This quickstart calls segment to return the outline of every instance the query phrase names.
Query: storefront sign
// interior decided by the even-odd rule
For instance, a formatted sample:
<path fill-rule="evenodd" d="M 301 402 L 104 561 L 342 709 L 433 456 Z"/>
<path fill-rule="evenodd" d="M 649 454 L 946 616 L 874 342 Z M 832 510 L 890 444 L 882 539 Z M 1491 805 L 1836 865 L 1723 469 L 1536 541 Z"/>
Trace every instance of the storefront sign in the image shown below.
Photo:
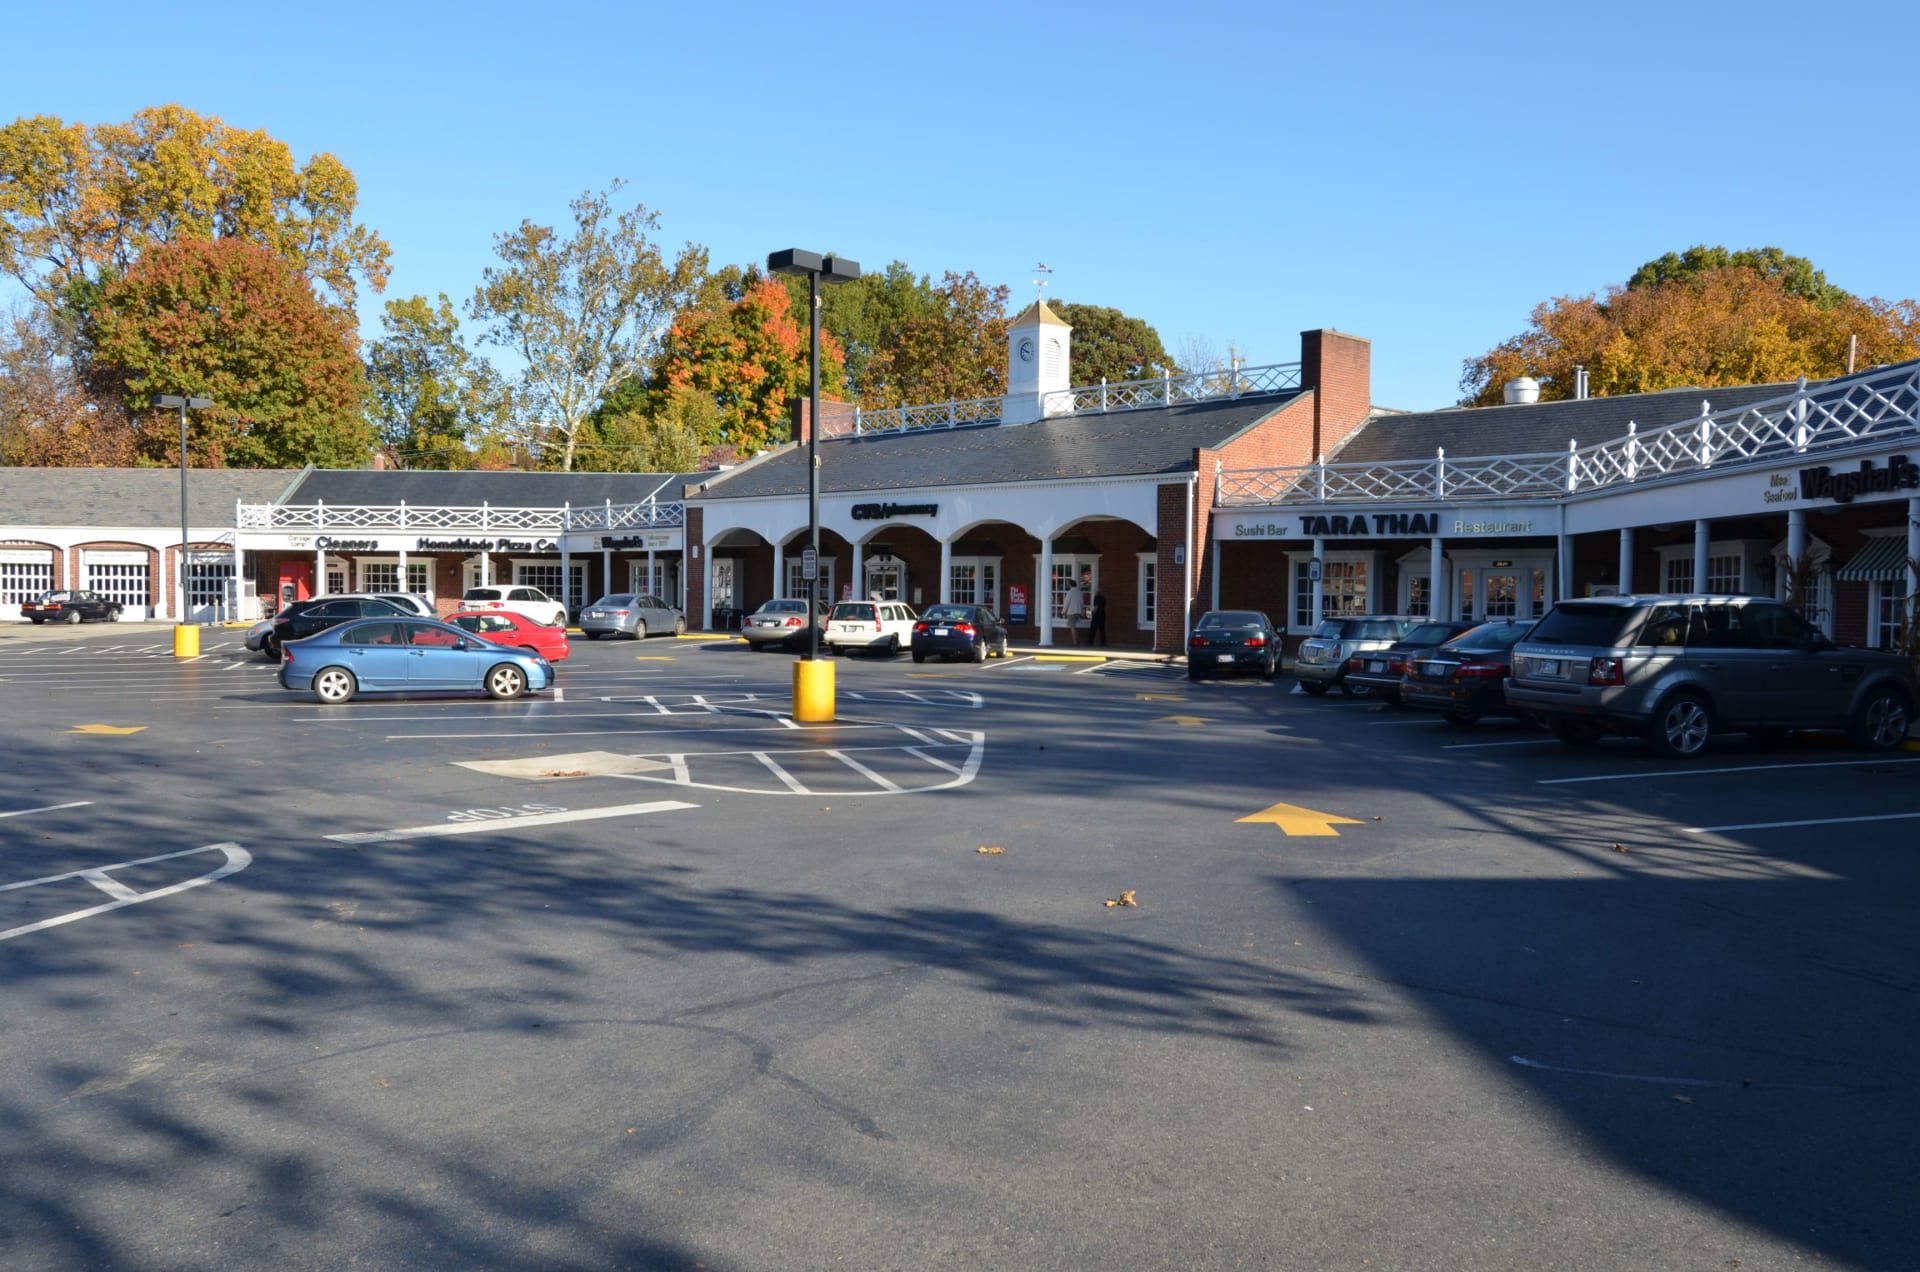
<path fill-rule="evenodd" d="M 1889 493 L 1904 489 L 1920 488 L 1920 469 L 1903 454 L 1889 456 L 1884 467 L 1876 467 L 1872 460 L 1861 460 L 1857 470 L 1833 471 L 1826 466 L 1804 469 L 1799 474 L 1801 494 L 1808 499 L 1829 499 L 1844 505 L 1859 495 Z"/>
<path fill-rule="evenodd" d="M 851 508 L 850 513 L 853 520 L 882 520 L 905 515 L 936 516 L 938 505 L 934 503 L 912 504 L 887 502 L 855 504 Z"/>
<path fill-rule="evenodd" d="M 1785 473 L 1773 473 L 1768 476 L 1767 487 L 1763 494 L 1764 503 L 1771 504 L 1797 502 L 1800 497 L 1800 491 L 1793 475 Z"/>
<path fill-rule="evenodd" d="M 674 531 L 652 531 L 637 535 L 615 536 L 601 536 L 600 541 L 601 548 L 610 550 L 631 549 L 656 550 L 674 548 Z"/>
<path fill-rule="evenodd" d="M 1022 623 L 1027 620 L 1028 603 L 1027 590 L 1025 584 L 1008 584 L 1008 621 Z"/>
<path fill-rule="evenodd" d="M 1454 507 L 1422 511 L 1397 511 L 1334 513 L 1305 513 L 1275 517 L 1271 513 L 1215 515 L 1214 538 L 1238 540 L 1282 540 L 1324 538 L 1391 537 L 1411 538 L 1436 536 L 1462 538 L 1541 534 L 1530 510 L 1510 514 L 1499 509 Z"/>
<path fill-rule="evenodd" d="M 421 539 L 416 540 L 415 550 L 420 552 L 451 551 L 467 552 L 498 551 L 548 552 L 556 550 L 556 543 L 550 539 L 524 540 L 500 539 L 494 540 L 467 538 L 445 539 Z"/>
<path fill-rule="evenodd" d="M 378 541 L 373 539 L 338 539 L 327 536 L 321 536 L 314 540 L 314 547 L 323 551 L 354 552 L 377 551 L 380 546 Z"/>

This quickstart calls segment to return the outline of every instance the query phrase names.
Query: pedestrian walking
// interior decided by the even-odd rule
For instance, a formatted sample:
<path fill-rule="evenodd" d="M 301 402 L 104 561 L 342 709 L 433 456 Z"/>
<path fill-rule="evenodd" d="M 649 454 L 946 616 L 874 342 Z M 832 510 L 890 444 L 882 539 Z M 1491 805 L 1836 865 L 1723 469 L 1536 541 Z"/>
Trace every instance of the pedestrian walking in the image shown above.
<path fill-rule="evenodd" d="M 1077 647 L 1080 643 L 1078 627 L 1084 603 L 1082 592 L 1078 581 L 1070 581 L 1063 594 L 1062 608 L 1071 641 Z"/>
<path fill-rule="evenodd" d="M 1107 602 L 1103 592 L 1096 591 L 1092 599 L 1086 643 L 1090 646 L 1097 644 L 1103 647 L 1107 645 L 1106 610 Z"/>

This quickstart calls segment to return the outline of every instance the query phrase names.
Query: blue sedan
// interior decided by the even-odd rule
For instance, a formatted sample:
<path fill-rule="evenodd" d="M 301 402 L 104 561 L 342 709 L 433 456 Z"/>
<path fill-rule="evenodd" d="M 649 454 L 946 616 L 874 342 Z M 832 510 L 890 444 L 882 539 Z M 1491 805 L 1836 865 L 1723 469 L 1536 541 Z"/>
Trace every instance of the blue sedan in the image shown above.
<path fill-rule="evenodd" d="M 284 689 L 309 690 L 324 704 L 346 703 L 359 692 L 483 691 L 495 699 L 513 699 L 528 691 L 547 689 L 554 681 L 553 667 L 543 657 L 485 641 L 449 624 L 424 619 L 382 618 L 340 624 L 310 637 L 284 644 L 279 679 Z"/>

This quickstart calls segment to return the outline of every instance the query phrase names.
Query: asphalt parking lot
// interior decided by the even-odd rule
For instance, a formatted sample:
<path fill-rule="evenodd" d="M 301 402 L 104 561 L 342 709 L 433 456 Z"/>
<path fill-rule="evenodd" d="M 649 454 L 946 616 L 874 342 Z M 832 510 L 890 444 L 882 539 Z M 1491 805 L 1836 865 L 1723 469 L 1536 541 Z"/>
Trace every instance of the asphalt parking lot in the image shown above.
<path fill-rule="evenodd" d="M 1915 1096 L 1920 751 L 1872 758 L 1820 737 L 1766 747 L 1731 738 L 1694 764 L 1663 763 L 1629 742 L 1571 749 L 1511 721 L 1457 729 L 1433 718 L 1253 680 L 1189 684 L 1177 666 L 1016 658 L 977 666 L 838 656 L 835 722 L 791 721 L 791 660 L 720 639 L 575 642 L 553 692 L 522 699 L 370 698 L 333 708 L 284 692 L 235 630 L 208 630 L 198 660 L 174 660 L 165 626 L 0 631 L 0 725 L 10 772 L 0 795 L 0 1126 L 0 1267 L 583 1268 L 1903 1268 L 1917 1266 Z"/>

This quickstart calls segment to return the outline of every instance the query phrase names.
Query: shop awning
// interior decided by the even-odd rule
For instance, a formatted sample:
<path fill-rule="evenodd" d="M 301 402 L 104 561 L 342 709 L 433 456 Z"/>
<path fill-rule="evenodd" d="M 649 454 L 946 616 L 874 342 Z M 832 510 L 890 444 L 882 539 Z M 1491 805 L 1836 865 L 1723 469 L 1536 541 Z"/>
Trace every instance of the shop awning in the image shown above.
<path fill-rule="evenodd" d="M 1905 536 L 1893 535 L 1873 539 L 1852 558 L 1835 576 L 1839 581 L 1903 582 L 1909 565 Z"/>

